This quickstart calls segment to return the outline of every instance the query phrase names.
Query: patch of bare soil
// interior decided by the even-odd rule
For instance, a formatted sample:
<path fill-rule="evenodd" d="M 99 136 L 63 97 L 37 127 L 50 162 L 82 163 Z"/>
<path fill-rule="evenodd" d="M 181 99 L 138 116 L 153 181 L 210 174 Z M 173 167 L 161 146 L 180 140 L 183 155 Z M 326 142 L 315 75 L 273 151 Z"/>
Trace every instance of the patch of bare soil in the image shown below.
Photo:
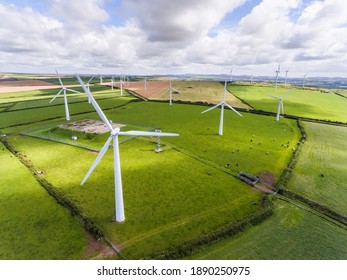
<path fill-rule="evenodd" d="M 266 193 L 272 193 L 277 191 L 276 184 L 276 176 L 272 173 L 269 171 L 264 170 L 259 172 L 255 175 L 258 176 L 261 180 L 254 186 L 258 189 Z"/>
<path fill-rule="evenodd" d="M 60 125 L 57 127 L 76 131 L 80 131 L 86 133 L 100 134 L 105 133 L 109 131 L 108 127 L 102 122 L 97 120 L 81 120 L 79 121 L 73 122 Z M 123 124 L 113 123 L 111 124 L 113 128 L 120 128 L 126 126 Z"/>
<path fill-rule="evenodd" d="M 109 246 L 101 239 L 96 240 L 96 239 L 91 236 L 89 236 L 87 246 L 83 255 L 83 259 L 92 259 L 96 260 L 101 259 L 112 258 L 116 256 L 116 254 L 113 249 Z"/>

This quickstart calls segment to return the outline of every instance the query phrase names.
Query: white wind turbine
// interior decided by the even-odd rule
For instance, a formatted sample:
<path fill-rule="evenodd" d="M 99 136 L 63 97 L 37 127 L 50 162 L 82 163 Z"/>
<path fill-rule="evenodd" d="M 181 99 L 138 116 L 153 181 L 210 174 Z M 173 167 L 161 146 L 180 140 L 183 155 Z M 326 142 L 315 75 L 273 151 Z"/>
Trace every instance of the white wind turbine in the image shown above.
<path fill-rule="evenodd" d="M 145 76 L 144 82 L 144 86 L 145 92 L 147 89 L 148 83 L 146 79 L 146 78 Z"/>
<path fill-rule="evenodd" d="M 226 86 L 227 82 L 225 81 L 224 89 L 224 93 L 222 101 L 216 105 L 202 112 L 202 114 L 214 109 L 220 106 L 221 106 L 220 123 L 219 127 L 219 131 L 218 133 L 219 135 L 223 135 L 223 129 L 224 111 L 224 106 L 226 106 L 228 107 L 236 113 L 242 117 L 242 115 L 231 106 L 225 102 L 226 96 L 226 91 L 227 93 Z"/>
<path fill-rule="evenodd" d="M 172 105 L 172 92 L 174 91 L 180 93 L 181 93 L 181 92 L 177 90 L 172 87 L 172 79 L 170 76 L 169 88 L 168 88 L 160 94 L 162 95 L 167 91 L 169 90 L 169 104 Z"/>
<path fill-rule="evenodd" d="M 61 89 L 53 98 L 49 103 L 53 102 L 63 91 L 64 99 L 65 108 L 66 120 L 70 121 L 70 117 L 69 113 L 67 97 L 66 92 L 68 91 L 76 93 L 80 93 L 80 92 L 70 89 L 66 88 L 62 82 L 62 81 L 59 74 L 58 73 L 57 69 L 56 72 L 61 86 L 62 87 Z"/>
<path fill-rule="evenodd" d="M 303 81 L 302 88 L 304 88 L 306 80 L 307 80 L 307 74 L 306 72 L 303 78 Z"/>
<path fill-rule="evenodd" d="M 284 114 L 284 109 L 283 100 L 293 89 L 290 90 L 286 92 L 288 93 L 286 93 L 281 97 L 274 96 L 272 95 L 268 95 L 271 97 L 279 100 L 278 108 L 276 117 L 276 121 L 279 121 L 280 115 L 280 111 L 282 107 L 282 114 Z"/>
<path fill-rule="evenodd" d="M 121 95 L 123 95 L 123 85 L 125 85 L 125 83 L 123 81 L 122 76 L 120 76 L 120 80 L 119 81 L 120 85 Z"/>
<path fill-rule="evenodd" d="M 101 74 L 99 75 L 100 81 L 100 86 L 103 82 L 103 78 Z"/>
<path fill-rule="evenodd" d="M 154 132 L 138 131 L 133 131 L 121 132 L 119 128 L 113 128 L 110 122 L 104 114 L 102 110 L 97 103 L 87 88 L 83 83 L 81 79 L 77 76 L 78 81 L 79 81 L 87 95 L 90 97 L 92 104 L 100 117 L 104 122 L 110 131 L 110 135 L 108 139 L 102 148 L 100 152 L 87 173 L 80 184 L 83 185 L 100 161 L 105 154 L 108 149 L 111 142 L 113 139 L 114 165 L 114 171 L 115 193 L 115 212 L 114 217 L 117 222 L 121 222 L 125 221 L 123 196 L 121 174 L 120 158 L 119 149 L 119 145 L 118 136 L 151 136 L 155 137 L 168 136 L 179 136 L 179 134 L 171 133 Z"/>
<path fill-rule="evenodd" d="M 289 69 L 288 69 L 284 72 L 286 73 L 285 77 L 284 86 L 288 85 L 287 84 L 287 80 Z"/>
<path fill-rule="evenodd" d="M 233 74 L 233 68 L 231 68 L 230 73 L 230 82 L 232 82 L 232 76 L 233 78 L 232 74 L 233 76 L 232 72 Z"/>
<path fill-rule="evenodd" d="M 276 71 L 276 77 L 274 90 L 276 93 L 277 86 L 278 78 L 280 71 L 280 65 L 279 63 L 278 68 Z"/>
<path fill-rule="evenodd" d="M 113 92 L 114 86 L 114 77 L 112 74 L 111 81 L 111 88 Z"/>

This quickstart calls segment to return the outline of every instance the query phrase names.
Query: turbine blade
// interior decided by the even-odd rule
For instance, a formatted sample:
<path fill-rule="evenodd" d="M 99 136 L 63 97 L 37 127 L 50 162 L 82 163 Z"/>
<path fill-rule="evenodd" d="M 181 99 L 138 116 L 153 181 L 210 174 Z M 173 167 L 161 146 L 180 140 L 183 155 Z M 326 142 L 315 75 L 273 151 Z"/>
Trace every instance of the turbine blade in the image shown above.
<path fill-rule="evenodd" d="M 156 136 L 154 137 L 163 136 L 179 136 L 179 134 L 173 133 L 154 132 L 144 131 L 139 131 L 134 130 L 130 131 L 122 132 L 123 131 L 118 132 L 118 135 L 131 136 Z"/>
<path fill-rule="evenodd" d="M 56 68 L 55 70 L 57 75 L 60 83 L 63 88 L 64 86 L 61 79 L 59 74 Z"/>
<path fill-rule="evenodd" d="M 284 116 L 284 108 L 283 101 L 281 103 L 282 109 L 282 113 Z"/>
<path fill-rule="evenodd" d="M 200 113 L 202 114 L 212 110 L 216 108 L 222 104 L 223 103 L 220 103 L 216 105 Z"/>
<path fill-rule="evenodd" d="M 168 88 L 164 90 L 160 95 L 162 95 L 170 89 L 171 88 Z"/>
<path fill-rule="evenodd" d="M 279 100 L 280 98 L 276 96 L 271 95 L 267 95 L 271 97 Z"/>
<path fill-rule="evenodd" d="M 94 77 L 93 75 L 88 81 L 88 84 L 91 82 Z"/>
<path fill-rule="evenodd" d="M 286 94 L 282 96 L 282 99 L 288 95 L 294 90 L 292 89 L 290 90 L 289 90 Z"/>
<path fill-rule="evenodd" d="M 226 103 L 225 104 L 225 105 L 236 113 L 242 117 L 242 115 L 236 110 L 231 106 Z"/>
<path fill-rule="evenodd" d="M 62 88 L 53 98 L 49 103 L 53 102 L 61 93 L 63 90 Z"/>
<path fill-rule="evenodd" d="M 78 75 L 77 78 L 82 87 L 87 95 L 89 97 L 92 104 L 95 109 L 100 117 L 104 122 L 110 130 L 111 132 L 113 129 L 113 128 L 106 116 L 104 114 L 102 110 L 91 94 L 89 90 L 84 84 L 80 77 Z"/>
<path fill-rule="evenodd" d="M 76 93 L 82 93 L 80 92 L 75 90 L 69 89 L 67 87 L 66 91 L 68 91 Z"/>
<path fill-rule="evenodd" d="M 112 141 L 112 137 L 110 136 L 102 148 L 100 152 L 90 168 L 87 173 L 83 179 L 81 183 L 82 186 L 96 167 L 108 149 L 111 141 Z"/>
<path fill-rule="evenodd" d="M 180 91 L 174 88 L 171 88 L 172 90 L 176 92 L 181 93 Z"/>

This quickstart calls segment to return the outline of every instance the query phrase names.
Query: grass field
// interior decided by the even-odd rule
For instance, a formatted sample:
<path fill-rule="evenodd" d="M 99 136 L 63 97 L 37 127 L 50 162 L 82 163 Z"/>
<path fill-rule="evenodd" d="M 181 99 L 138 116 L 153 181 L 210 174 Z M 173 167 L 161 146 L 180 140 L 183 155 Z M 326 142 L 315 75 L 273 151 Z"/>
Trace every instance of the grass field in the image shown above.
<path fill-rule="evenodd" d="M 287 188 L 292 191 L 328 207 L 336 211 L 347 217 L 347 208 L 346 204 L 347 198 L 347 141 L 347 127 L 342 127 L 305 122 L 302 122 L 303 126 L 307 134 L 307 139 L 299 156 L 298 161 L 292 175 Z"/>
<path fill-rule="evenodd" d="M 0 168 L 0 176 L 1 180 L 0 189 L 0 221 L 1 225 L 0 230 L 0 259 L 81 259 L 86 246 L 87 237 L 82 225 L 72 216 L 68 210 L 61 207 L 39 184 L 25 167 L 0 142 L 0 161 L 2 168 Z"/>
<path fill-rule="evenodd" d="M 316 119 L 334 121 L 347 122 L 346 108 L 347 106 L 347 99 L 330 92 L 328 93 L 317 90 L 316 91 L 310 90 L 304 90 L 296 87 L 290 94 L 283 99 L 285 114 Z M 254 86 L 232 85 L 227 87 L 233 94 L 251 104 L 255 109 L 272 112 L 277 112 L 278 104 L 278 100 L 270 97 L 269 95 L 280 96 L 284 95 L 290 88 L 278 87 L 275 94 L 273 86 Z"/>
<path fill-rule="evenodd" d="M 252 228 L 232 238 L 223 241 L 209 247 L 191 256 L 190 259 L 215 260 L 248 260 L 252 259 L 273 260 L 345 260 L 347 253 L 347 241 L 346 228 L 341 228 L 311 213 L 283 201 L 277 200 L 274 215 L 260 225 Z"/>
<path fill-rule="evenodd" d="M 101 86 L 94 94 L 109 120 L 128 125 L 121 130 L 151 130 L 158 128 L 165 132 L 180 133 L 179 137 L 162 137 L 161 142 L 164 153 L 155 153 L 156 138 L 137 138 L 127 142 L 122 136 L 120 147 L 126 222 L 119 224 L 112 221 L 114 206 L 113 158 L 111 148 L 82 188 L 80 182 L 96 157 L 96 153 L 77 146 L 88 145 L 96 150 L 101 148 L 109 133 L 88 138 L 81 132 L 76 141 L 70 141 L 73 132 L 55 128 L 66 122 L 62 98 L 55 100 L 57 106 L 45 106 L 57 91 L 24 93 L 4 95 L 5 102 L 0 102 L 0 133 L 8 133 L 7 140 L 24 154 L 37 168 L 45 172 L 45 179 L 58 189 L 88 217 L 103 229 L 107 237 L 119 246 L 127 258 L 138 259 L 208 234 L 219 228 L 257 212 L 260 208 L 261 193 L 235 178 L 239 170 L 254 174 L 264 170 L 270 171 L 277 180 L 286 167 L 301 136 L 295 120 L 282 118 L 278 123 L 272 117 L 244 112 L 241 118 L 229 109 L 224 112 L 224 136 L 218 136 L 220 108 L 201 115 L 208 107 L 203 106 L 154 102 L 128 102 L 136 99 L 130 96 L 111 98 L 113 94 L 109 88 Z M 263 259 L 334 258 L 340 259 L 345 252 L 332 243 L 342 240 L 337 244 L 345 245 L 346 231 L 287 203 L 276 201 L 275 214 L 270 220 L 240 235 L 247 240 L 254 234 L 255 239 L 243 243 L 239 237 L 231 239 L 233 251 L 239 252 L 239 258 Z M 322 153 L 330 158 L 322 165 L 309 165 L 303 160 L 302 172 L 300 168 L 300 156 L 297 168 L 299 175 L 304 174 L 308 168 L 312 174 L 321 174 L 320 168 L 330 169 L 338 154 L 344 151 L 345 128 L 338 130 L 324 128 L 329 126 L 319 126 L 317 139 L 308 133 L 308 139 L 302 149 L 305 160 L 318 161 Z M 71 121 L 83 119 L 100 119 L 84 96 L 73 95 L 69 98 Z M 304 195 L 318 202 L 331 200 L 341 213 L 345 199 L 344 193 L 338 200 L 338 194 L 316 193 L 313 183 Z M 183 91 L 195 101 L 203 98 L 205 92 L 200 95 L 192 89 L 199 84 L 180 83 L 175 81 L 174 87 Z M 344 179 L 335 175 L 346 170 L 340 167 L 335 169 L 334 174 L 326 173 L 323 179 L 334 178 L 334 192 L 345 191 L 343 185 Z M 217 95 L 206 83 L 208 103 L 218 103 L 223 92 L 223 85 L 215 82 L 222 90 Z M 317 151 L 313 149 L 305 159 L 305 149 L 318 143 L 322 139 L 326 148 Z M 238 258 L 229 253 L 230 249 L 216 255 L 210 254 L 208 258 Z M 54 141 L 19 135 L 23 130 Z M 270 231 L 279 240 L 266 250 L 271 238 Z M 289 246 L 290 252 L 280 249 L 282 237 Z M 318 242 L 314 242 L 312 235 L 320 224 Z M 77 248 L 72 258 L 80 258 L 82 250 Z M 328 135 L 333 135 L 337 140 L 329 146 Z M 315 249 L 307 252 L 305 241 Z M 63 144 L 57 141 L 72 142 L 75 146 Z M 14 182 L 21 182 L 23 178 L 17 177 Z M 10 193 L 8 187 L 3 189 L 5 194 Z M 298 238 L 300 230 L 304 232 L 301 239 Z M 310 127 L 305 124 L 305 129 L 318 130 Z M 251 250 L 252 243 L 259 249 Z M 304 224 L 309 225 L 305 233 Z M 318 255 L 319 248 L 325 249 Z M 214 95 L 216 102 L 210 102 Z M 294 169 L 292 181 L 296 178 Z M 15 191 L 17 195 L 21 193 L 20 189 Z M 289 185 L 289 189 L 299 193 Z"/>
<path fill-rule="evenodd" d="M 83 174 L 86 173 L 95 157 L 93 153 L 70 146 L 58 144 L 54 142 L 27 137 L 17 137 L 9 140 L 30 158 L 37 167 L 45 171 L 45 178 L 56 187 L 60 189 L 93 220 L 102 227 L 114 242 L 121 245 L 125 254 L 131 258 L 140 258 L 148 254 L 165 249 L 180 242 L 197 237 L 227 223 L 238 220 L 245 216 L 257 210 L 259 206 L 251 203 L 260 200 L 260 193 L 252 191 L 248 186 L 241 183 L 236 179 L 172 149 L 168 149 L 163 153 L 157 154 L 153 151 L 155 147 L 154 143 L 138 140 L 129 141 L 121 144 L 122 174 L 124 187 L 125 207 L 127 221 L 122 224 L 117 224 L 112 221 L 112 217 L 114 209 L 114 198 L 112 152 L 108 152 L 103 160 L 83 187 L 79 186 Z M 193 175 L 187 180 L 188 173 Z"/>

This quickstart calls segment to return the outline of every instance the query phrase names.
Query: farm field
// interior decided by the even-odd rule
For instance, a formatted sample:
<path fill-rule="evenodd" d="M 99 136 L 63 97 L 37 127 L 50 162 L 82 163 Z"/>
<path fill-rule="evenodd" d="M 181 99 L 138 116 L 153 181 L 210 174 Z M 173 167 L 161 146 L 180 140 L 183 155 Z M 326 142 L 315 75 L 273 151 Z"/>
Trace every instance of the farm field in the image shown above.
<path fill-rule="evenodd" d="M 283 99 L 284 109 L 285 114 L 295 116 L 315 119 L 332 121 L 347 122 L 346 108 L 347 106 L 347 99 L 331 92 L 328 93 L 317 90 L 316 91 L 310 90 L 304 90 L 300 88 L 295 88 L 290 94 Z M 233 94 L 239 98 L 244 100 L 256 109 L 276 113 L 278 106 L 278 100 L 270 97 L 269 95 L 282 96 L 291 88 L 278 87 L 275 94 L 273 86 L 260 86 L 238 85 L 229 85 L 228 88 Z"/>
<path fill-rule="evenodd" d="M 198 252 L 190 257 L 190 259 L 212 260 L 247 260 L 251 259 L 272 260 L 345 260 L 347 253 L 347 241 L 346 228 L 342 228 L 323 219 L 307 211 L 280 200 L 276 200 L 274 213 L 270 218 L 259 225 L 239 234 L 232 238 L 227 239 Z"/>
<path fill-rule="evenodd" d="M 347 208 L 346 204 L 347 198 L 347 186 L 346 182 L 347 178 L 347 128 L 329 125 L 305 122 L 301 122 L 307 134 L 307 139 L 300 154 L 295 168 L 287 186 L 287 189 L 327 207 L 347 217 Z"/>
<path fill-rule="evenodd" d="M 9 152 L 0 141 L 0 161 L 2 168 L 0 168 L 0 176 L 1 180 L 0 189 L 0 221 L 1 225 L 0 230 L 0 259 L 18 259 L 22 260 L 27 259 L 80 259 L 87 245 L 87 236 L 82 225 L 78 221 L 75 217 L 71 216 L 68 210 L 63 208 L 44 190 L 20 161 Z"/>
<path fill-rule="evenodd" d="M 108 118 L 115 123 L 126 124 L 121 130 L 151 130 L 160 129 L 164 132 L 180 133 L 179 137 L 162 137 L 161 142 L 162 153 L 155 153 L 156 138 L 120 138 L 120 148 L 126 221 L 120 224 L 112 222 L 114 208 L 113 157 L 111 148 L 86 183 L 80 187 L 81 181 L 109 134 L 91 135 L 57 128 L 60 124 L 66 124 L 63 97 L 58 97 L 53 104 L 46 105 L 57 91 L 44 91 L 14 94 L 12 105 L 8 100 L 10 94 L 0 94 L 0 103 L 6 111 L 0 112 L 0 131 L 7 134 L 7 141 L 26 156 L 39 170 L 43 170 L 45 178 L 104 232 L 105 236 L 117 246 L 128 259 L 148 258 L 155 254 L 205 236 L 261 212 L 262 193 L 237 179 L 235 175 L 241 171 L 253 174 L 260 174 L 265 171 L 270 173 L 275 184 L 284 172 L 301 136 L 296 120 L 283 118 L 277 123 L 274 117 L 243 112 L 241 117 L 230 110 L 224 110 L 224 136 L 217 135 L 219 123 L 220 108 L 201 115 L 208 106 L 180 104 L 174 102 L 172 106 L 165 102 L 142 102 L 129 95 L 119 96 L 119 90 L 112 92 L 108 86 L 94 86 L 96 99 Z M 84 95 L 74 94 L 68 97 L 71 121 L 100 119 Z M 298 216 L 304 217 L 294 225 L 300 229 L 306 221 L 306 211 L 276 200 L 274 214 L 269 220 L 277 219 L 272 226 L 281 219 L 293 219 Z M 256 253 L 251 258 L 298 258 L 304 256 L 304 252 L 292 250 L 290 255 L 275 247 L 273 251 L 263 255 Z M 193 88 L 199 84 L 189 84 L 185 81 L 180 85 L 187 90 L 187 101 L 194 101 L 205 98 L 210 99 L 199 101 L 211 103 L 213 85 L 207 91 L 211 96 L 195 95 Z M 321 230 L 322 234 L 327 231 L 327 238 L 322 240 L 322 249 L 334 240 L 331 228 L 324 225 Z M 334 258 L 333 249 L 321 254 L 307 255 L 307 258 Z M 336 238 L 345 233 L 345 229 L 339 229 Z M 73 258 L 84 258 L 80 250 Z M 78 134 L 78 140 L 72 141 L 70 136 Z M 179 90 L 180 83 L 176 80 L 173 86 Z M 341 251 L 337 251 L 335 257 L 341 259 Z M 215 83 L 221 87 L 220 97 L 223 92 L 223 84 Z M 310 135 L 302 148 L 303 152 L 309 140 Z M 118 258 L 113 253 L 106 258 Z M 22 131 L 35 137 L 23 136 Z M 312 194 L 311 200 L 319 202 Z M 303 238 L 308 238 L 311 228 Z M 319 222 L 312 224 L 312 231 Z M 288 211 L 289 218 L 282 216 Z M 241 250 L 248 248 L 236 245 Z M 7 102 L 1 102 L 3 95 Z M 249 231 L 258 229 L 262 224 Z M 313 173 L 318 171 L 315 165 Z M 339 210 L 343 203 L 341 198 Z"/>

